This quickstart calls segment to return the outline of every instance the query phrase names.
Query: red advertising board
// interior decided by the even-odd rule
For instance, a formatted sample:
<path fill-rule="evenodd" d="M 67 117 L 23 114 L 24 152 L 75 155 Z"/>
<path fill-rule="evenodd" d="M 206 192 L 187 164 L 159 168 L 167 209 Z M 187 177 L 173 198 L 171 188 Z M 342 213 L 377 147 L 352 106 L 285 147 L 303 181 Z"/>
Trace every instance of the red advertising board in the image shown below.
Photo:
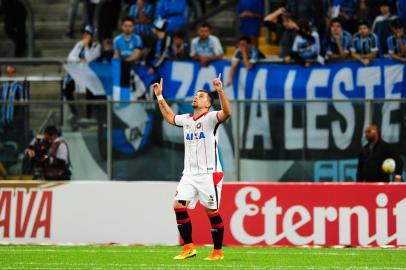
<path fill-rule="evenodd" d="M 348 246 L 384 246 L 389 245 L 406 246 L 406 184 L 354 183 L 224 183 L 220 209 L 225 225 L 224 245 L 278 245 L 291 246 L 304 245 L 333 246 L 337 245 Z M 210 224 L 200 204 L 196 210 L 190 211 L 193 227 L 193 241 L 198 244 L 211 244 Z"/>

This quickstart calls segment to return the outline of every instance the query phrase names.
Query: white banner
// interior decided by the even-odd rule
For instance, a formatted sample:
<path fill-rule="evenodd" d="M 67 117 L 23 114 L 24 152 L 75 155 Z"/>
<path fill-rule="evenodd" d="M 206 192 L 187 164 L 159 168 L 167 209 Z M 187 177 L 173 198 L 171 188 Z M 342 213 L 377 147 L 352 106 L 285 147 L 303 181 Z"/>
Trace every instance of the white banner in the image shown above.
<path fill-rule="evenodd" d="M 177 245 L 179 241 L 175 215 L 172 208 L 177 182 L 64 182 L 58 183 L 31 181 L 20 182 L 4 181 L 0 183 L 0 243 L 60 243 L 87 244 L 110 243 L 158 245 Z"/>

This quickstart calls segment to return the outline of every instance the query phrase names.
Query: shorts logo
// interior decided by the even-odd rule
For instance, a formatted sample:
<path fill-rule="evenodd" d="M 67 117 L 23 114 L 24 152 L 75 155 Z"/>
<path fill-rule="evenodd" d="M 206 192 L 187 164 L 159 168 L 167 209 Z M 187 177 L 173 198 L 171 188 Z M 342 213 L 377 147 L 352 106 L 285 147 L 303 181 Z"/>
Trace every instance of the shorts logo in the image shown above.
<path fill-rule="evenodd" d="M 214 196 L 213 195 L 209 195 L 209 199 L 207 203 L 209 203 L 207 204 L 211 206 L 215 204 L 214 200 Z"/>

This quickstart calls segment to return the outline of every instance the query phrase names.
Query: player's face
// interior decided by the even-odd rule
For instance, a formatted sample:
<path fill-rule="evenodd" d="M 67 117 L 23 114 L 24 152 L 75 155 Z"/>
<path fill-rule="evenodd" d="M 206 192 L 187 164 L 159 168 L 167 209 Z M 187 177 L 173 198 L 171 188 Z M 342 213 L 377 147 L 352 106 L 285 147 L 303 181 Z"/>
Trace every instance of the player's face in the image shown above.
<path fill-rule="evenodd" d="M 129 35 L 133 32 L 134 25 L 133 24 L 131 21 L 124 21 L 122 25 L 122 32 L 123 30 L 124 34 Z"/>
<path fill-rule="evenodd" d="M 330 30 L 331 30 L 331 34 L 335 36 L 338 35 L 340 35 L 342 32 L 342 28 L 340 23 L 332 23 Z"/>
<path fill-rule="evenodd" d="M 192 102 L 192 106 L 194 109 L 203 108 L 208 108 L 210 107 L 210 103 L 209 98 L 207 93 L 201 92 L 197 92 L 197 93 L 194 98 Z"/>

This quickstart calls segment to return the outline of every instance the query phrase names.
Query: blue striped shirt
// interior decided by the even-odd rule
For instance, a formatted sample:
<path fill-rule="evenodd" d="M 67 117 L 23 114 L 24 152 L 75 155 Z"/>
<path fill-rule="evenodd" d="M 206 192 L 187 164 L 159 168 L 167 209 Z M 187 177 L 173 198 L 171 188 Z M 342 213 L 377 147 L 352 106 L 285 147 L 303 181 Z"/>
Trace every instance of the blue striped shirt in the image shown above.
<path fill-rule="evenodd" d="M 398 39 L 393 35 L 391 36 L 389 36 L 387 40 L 388 52 L 390 54 L 395 54 L 401 56 L 406 56 L 406 55 L 401 52 L 400 43 Z M 406 47 L 406 35 L 404 35 L 403 38 L 403 43 Z"/>
<path fill-rule="evenodd" d="M 335 36 L 330 36 L 330 38 L 327 38 L 325 46 L 326 50 L 326 55 L 339 54 L 340 54 L 339 49 L 339 48 L 334 37 Z M 350 50 L 351 45 L 351 41 L 352 37 L 347 31 L 343 31 L 341 35 L 341 43 L 346 54 L 347 53 L 348 54 Z"/>
<path fill-rule="evenodd" d="M 362 37 L 360 33 L 358 33 L 353 36 L 351 51 L 356 53 L 358 54 L 365 55 L 369 54 L 373 52 L 379 52 L 379 40 L 375 33 L 370 33 L 369 35 L 364 38 Z"/>
<path fill-rule="evenodd" d="M 141 10 L 139 5 L 135 4 L 131 5 L 129 12 L 129 15 L 134 17 L 137 20 L 139 16 L 139 13 L 142 11 L 147 18 L 152 22 L 148 24 L 142 23 L 135 23 L 134 28 L 134 33 L 135 33 L 142 36 L 144 35 L 148 36 L 152 35 L 152 27 L 151 25 L 153 20 L 155 16 L 155 7 L 153 4 L 149 3 L 144 3 Z"/>

